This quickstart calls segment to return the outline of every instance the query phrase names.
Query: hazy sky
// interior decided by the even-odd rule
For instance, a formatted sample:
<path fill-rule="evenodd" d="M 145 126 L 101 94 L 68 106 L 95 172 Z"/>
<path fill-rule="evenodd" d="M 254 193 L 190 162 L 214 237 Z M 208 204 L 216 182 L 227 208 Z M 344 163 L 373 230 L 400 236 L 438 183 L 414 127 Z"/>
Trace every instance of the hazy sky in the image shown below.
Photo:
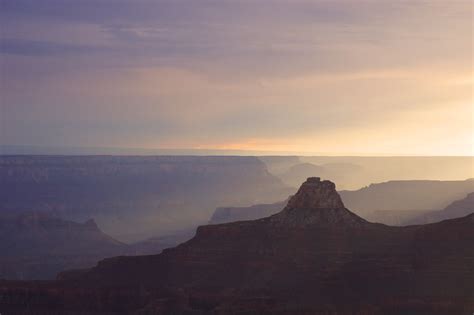
<path fill-rule="evenodd" d="M 188 148 L 266 150 L 346 154 L 474 155 L 473 78 L 473 9 L 471 0 L 383 1 L 260 1 L 256 0 L 222 1 L 139 1 L 97 1 L 0 0 L 1 58 L 1 79 L 0 144 L 63 146 L 101 146 L 155 148 Z"/>

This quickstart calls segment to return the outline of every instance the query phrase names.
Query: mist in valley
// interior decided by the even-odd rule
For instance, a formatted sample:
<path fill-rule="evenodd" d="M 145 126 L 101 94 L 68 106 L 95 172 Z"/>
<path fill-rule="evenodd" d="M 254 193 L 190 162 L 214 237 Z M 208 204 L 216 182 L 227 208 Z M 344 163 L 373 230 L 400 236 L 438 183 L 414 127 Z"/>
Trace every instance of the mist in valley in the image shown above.
<path fill-rule="evenodd" d="M 68 314 L 115 315 L 472 315 L 474 311 L 474 195 L 473 0 L 440 1 L 412 0 L 299 0 L 219 1 L 197 0 L 103 0 L 71 1 L 49 0 L 0 0 L 0 315 L 45 315 Z"/>
<path fill-rule="evenodd" d="M 3 278 L 23 279 L 50 278 L 63 269 L 92 266 L 100 259 L 121 254 L 147 254 L 158 253 L 165 248 L 172 247 L 193 237 L 197 226 L 263 218 L 279 212 L 308 176 L 319 177 L 334 181 L 345 206 L 367 220 L 392 225 L 404 225 L 434 222 L 472 212 L 472 198 L 464 201 L 464 210 L 441 211 L 454 202 L 464 200 L 468 194 L 474 192 L 474 181 L 461 177 L 461 172 L 469 177 L 472 173 L 473 157 L 306 157 L 158 156 L 38 156 L 18 155 L 0 157 L 0 174 L 2 186 L 0 194 L 0 231 L 4 236 L 0 244 L 9 254 L 2 259 Z M 415 171 L 425 165 L 423 172 Z M 81 249 L 73 247 L 82 242 Z M 31 263 L 39 266 L 32 270 Z M 72 234 L 70 226 L 76 226 Z"/>

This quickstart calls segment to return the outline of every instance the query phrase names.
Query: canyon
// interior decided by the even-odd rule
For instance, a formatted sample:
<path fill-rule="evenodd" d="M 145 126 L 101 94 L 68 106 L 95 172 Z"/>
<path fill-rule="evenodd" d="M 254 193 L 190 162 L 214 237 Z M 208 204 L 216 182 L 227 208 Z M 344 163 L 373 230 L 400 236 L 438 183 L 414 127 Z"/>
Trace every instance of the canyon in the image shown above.
<path fill-rule="evenodd" d="M 474 303 L 474 214 L 433 224 L 395 227 L 366 221 L 346 208 L 333 182 L 308 177 L 281 212 L 261 219 L 203 226 L 199 227 L 194 238 L 174 248 L 166 249 L 160 254 L 143 256 L 121 256 L 102 260 L 92 269 L 66 271 L 60 274 L 57 281 L 32 282 L 0 281 L 0 308 L 13 313 L 25 312 L 25 304 L 37 314 L 45 314 L 52 310 L 59 312 L 87 312 L 91 314 L 102 314 L 119 310 L 126 313 L 183 314 L 396 314 L 404 313 L 425 314 L 471 314 Z"/>

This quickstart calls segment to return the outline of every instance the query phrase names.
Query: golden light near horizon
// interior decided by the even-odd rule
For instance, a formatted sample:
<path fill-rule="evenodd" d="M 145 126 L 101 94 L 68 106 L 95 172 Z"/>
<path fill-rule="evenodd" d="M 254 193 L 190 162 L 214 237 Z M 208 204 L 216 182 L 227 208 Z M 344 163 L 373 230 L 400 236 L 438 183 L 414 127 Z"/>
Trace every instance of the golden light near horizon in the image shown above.
<path fill-rule="evenodd" d="M 208 7 L 191 1 L 164 6 L 160 3 L 117 3 L 119 13 L 111 14 L 106 5 L 58 6 L 54 17 L 50 15 L 47 2 L 27 11 L 10 4 L 1 12 L 2 34 L 1 58 L 3 70 L 11 75 L 2 77 L 2 118 L 0 143 L 18 145 L 125 147 L 239 150 L 335 154 L 442 155 L 473 155 L 474 139 L 472 36 L 472 3 L 468 1 L 445 2 L 441 1 L 331 2 L 277 1 L 273 3 L 237 1 Z"/>

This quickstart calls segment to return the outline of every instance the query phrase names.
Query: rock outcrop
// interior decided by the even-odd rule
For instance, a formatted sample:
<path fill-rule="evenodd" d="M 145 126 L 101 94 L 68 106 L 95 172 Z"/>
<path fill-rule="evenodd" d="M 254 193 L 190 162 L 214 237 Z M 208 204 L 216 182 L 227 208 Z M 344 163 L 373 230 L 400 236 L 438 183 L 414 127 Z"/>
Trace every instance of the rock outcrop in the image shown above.
<path fill-rule="evenodd" d="M 345 215 L 349 213 L 345 207 L 339 195 L 336 191 L 335 184 L 327 180 L 322 181 L 317 177 L 309 177 L 301 186 L 295 195 L 290 197 L 286 202 L 282 202 L 271 204 L 262 204 L 249 207 L 223 208 L 217 208 L 209 224 L 224 223 L 228 220 L 233 221 L 240 221 L 247 216 L 252 219 L 268 216 L 281 211 L 281 214 L 271 217 L 274 223 L 280 222 L 282 224 L 292 225 L 296 224 L 303 225 L 308 225 L 320 223 L 338 223 L 339 220 L 344 220 Z M 356 218 L 352 215 L 348 215 L 347 218 Z"/>
<path fill-rule="evenodd" d="M 322 181 L 317 177 L 309 177 L 301 186 L 296 194 L 290 198 L 286 207 L 279 213 L 271 217 L 270 221 L 275 224 L 279 224 L 292 228 L 313 226 L 318 225 L 328 227 L 326 226 L 335 225 L 339 228 L 343 226 L 353 226 L 366 224 L 367 222 L 346 209 L 339 195 L 336 190 L 335 184 L 327 180 Z"/>
<path fill-rule="evenodd" d="M 400 226 L 431 223 L 467 215 L 472 212 L 465 207 L 472 207 L 467 198 L 463 205 L 455 205 L 448 211 L 438 211 L 454 201 L 461 199 L 474 190 L 474 180 L 452 181 L 432 181 L 406 180 L 404 181 L 390 181 L 385 183 L 373 184 L 365 188 L 353 191 L 339 191 L 342 201 L 353 212 L 371 222 Z M 277 213 L 286 206 L 286 202 L 279 202 L 271 204 L 265 204 L 248 207 L 217 208 L 210 223 L 221 223 L 257 219 Z M 460 210 L 454 210 L 455 206 Z"/>
<path fill-rule="evenodd" d="M 275 215 L 257 220 L 205 226 L 199 227 L 194 238 L 159 255 L 109 258 L 102 261 L 93 269 L 60 274 L 60 281 L 40 284 L 0 282 L 0 295 L 6 297 L 0 303 L 0 310 L 25 311 L 23 302 L 29 298 L 34 301 L 37 314 L 52 308 L 66 311 L 101 312 L 114 311 L 162 314 L 383 314 L 471 314 L 474 304 L 474 215 L 429 225 L 402 227 L 392 227 L 367 222 L 345 208 L 332 183 L 310 177 L 289 201 L 287 207 Z"/>

